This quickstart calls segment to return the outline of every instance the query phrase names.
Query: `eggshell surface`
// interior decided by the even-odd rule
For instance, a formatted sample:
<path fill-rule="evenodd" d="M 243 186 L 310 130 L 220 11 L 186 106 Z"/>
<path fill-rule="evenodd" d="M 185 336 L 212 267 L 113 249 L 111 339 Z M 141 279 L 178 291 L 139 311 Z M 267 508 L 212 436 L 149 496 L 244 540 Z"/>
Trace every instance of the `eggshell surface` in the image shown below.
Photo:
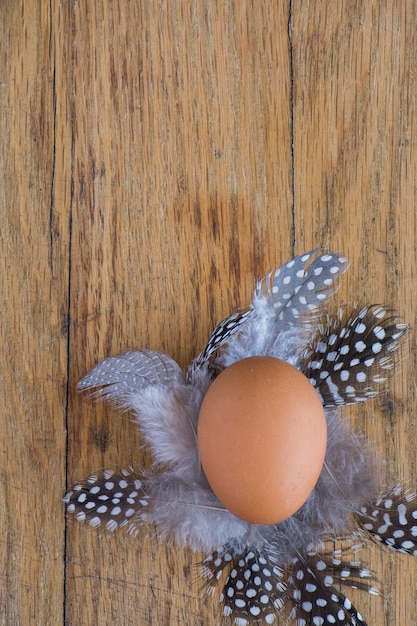
<path fill-rule="evenodd" d="M 254 524 L 274 524 L 286 519 L 296 512 L 308 498 L 315 486 L 323 466 L 326 451 L 327 431 L 325 414 L 319 397 L 309 380 L 297 369 L 286 362 L 271 356 L 255 356 L 240 360 L 223 370 L 210 386 L 202 402 L 198 424 L 198 444 L 201 464 L 211 488 L 225 508 L 241 519 Z"/>

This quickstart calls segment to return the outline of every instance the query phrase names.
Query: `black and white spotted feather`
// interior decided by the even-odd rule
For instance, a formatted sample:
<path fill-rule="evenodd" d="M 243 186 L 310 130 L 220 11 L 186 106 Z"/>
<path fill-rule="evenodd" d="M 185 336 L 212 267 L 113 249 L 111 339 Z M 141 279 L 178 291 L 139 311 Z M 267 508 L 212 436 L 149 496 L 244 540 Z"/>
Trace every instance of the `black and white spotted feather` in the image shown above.
<path fill-rule="evenodd" d="M 284 571 L 275 563 L 269 554 L 249 550 L 242 554 L 233 556 L 233 551 L 227 551 L 216 552 L 208 556 L 202 563 L 202 573 L 207 579 L 207 588 L 210 593 L 214 593 L 223 574 L 226 573 L 226 577 L 220 597 L 223 607 L 223 617 L 232 617 L 235 623 L 244 626 L 252 622 L 260 622 L 271 625 L 284 607 L 288 597 L 288 589 L 284 579 Z"/>
<path fill-rule="evenodd" d="M 118 409 L 129 410 L 154 458 L 154 466 L 147 473 L 130 469 L 118 471 L 108 470 L 75 484 L 65 497 L 68 513 L 80 521 L 112 531 L 123 528 L 136 532 L 145 524 L 154 524 L 161 536 L 206 553 L 200 569 L 211 594 L 218 588 L 225 621 L 239 626 L 273 623 L 288 606 L 295 626 L 330 624 L 358 626 L 366 623 L 344 592 L 351 586 L 376 594 L 369 570 L 358 561 L 345 558 L 344 553 L 326 550 L 327 541 L 344 538 L 348 544 L 357 541 L 359 528 L 363 537 L 369 536 L 395 550 L 415 555 L 417 548 L 417 495 L 399 487 L 387 488 L 380 484 L 371 446 L 343 421 L 342 406 L 370 399 L 385 389 L 395 368 L 396 356 L 409 328 L 384 307 L 372 305 L 354 309 L 349 315 L 329 319 L 324 302 L 336 289 L 336 279 L 347 269 L 346 257 L 316 250 L 290 260 L 257 282 L 250 308 L 236 311 L 215 328 L 205 348 L 184 372 L 167 354 L 144 350 L 107 358 L 92 369 L 79 384 L 81 390 L 113 403 Z M 199 410 L 203 397 L 217 373 L 237 360 L 254 355 L 271 355 L 291 363 L 308 377 L 321 397 L 327 420 L 328 439 L 325 463 L 315 489 L 302 507 L 290 518 L 272 526 L 257 526 L 238 519 L 223 507 L 211 490 L 200 467 L 196 439 Z"/>
<path fill-rule="evenodd" d="M 67 493 L 64 499 L 67 505 L 67 513 L 74 513 L 78 521 L 86 521 L 91 526 L 97 528 L 103 526 L 110 532 L 131 525 L 139 510 L 149 505 L 149 498 L 144 490 L 142 481 L 132 468 L 123 469 L 118 472 L 111 470 L 104 471 L 100 477 L 96 474 L 91 475 L 88 479 L 74 485 L 71 491 Z"/>
<path fill-rule="evenodd" d="M 337 322 L 330 321 L 325 329 L 314 341 L 306 364 L 301 369 L 315 387 L 321 398 L 324 406 L 335 406 L 363 401 L 376 396 L 387 382 L 394 369 L 396 351 L 402 338 L 409 331 L 408 326 L 402 323 L 382 306 L 367 306 L 358 311 L 354 311 L 348 319 Z"/>
<path fill-rule="evenodd" d="M 348 264 L 347 259 L 343 256 L 332 254 L 316 254 L 320 251 L 316 250 L 296 257 L 269 273 L 257 283 L 254 295 L 254 302 L 261 301 L 266 298 L 272 305 L 279 322 L 288 322 L 292 323 L 303 314 L 311 314 L 316 312 L 327 298 L 335 291 L 335 279 L 346 270 Z"/>
<path fill-rule="evenodd" d="M 417 556 L 417 494 L 399 485 L 390 488 L 378 497 L 376 501 L 363 506 L 357 515 L 360 524 L 375 540 L 384 544 L 393 550 L 407 554 Z"/>
<path fill-rule="evenodd" d="M 227 343 L 216 358 L 216 365 L 220 370 L 236 361 L 249 356 L 264 355 L 276 356 L 298 367 L 301 365 L 302 354 L 308 340 L 317 326 L 318 321 L 325 312 L 324 305 L 325 301 L 336 289 L 335 280 L 346 270 L 348 263 L 344 256 L 330 253 L 322 254 L 318 250 L 298 256 L 272 271 L 257 282 L 250 309 L 239 329 Z"/>
<path fill-rule="evenodd" d="M 243 311 L 237 310 L 220 322 L 213 331 L 203 352 L 196 358 L 196 365 L 202 365 L 209 362 L 213 354 L 226 343 L 228 337 L 235 333 L 239 327 L 252 312 L 249 310 Z"/>
<path fill-rule="evenodd" d="M 378 595 L 378 590 L 373 586 L 371 572 L 359 561 L 342 560 L 342 550 L 335 550 L 330 554 L 322 555 L 313 550 L 303 555 L 299 555 L 293 559 L 291 572 L 289 576 L 289 584 L 292 588 L 293 616 L 297 616 L 297 626 L 305 626 L 309 624 L 333 624 L 359 626 L 366 626 L 365 621 L 346 595 L 340 591 L 340 586 L 356 588 L 374 595 Z"/>

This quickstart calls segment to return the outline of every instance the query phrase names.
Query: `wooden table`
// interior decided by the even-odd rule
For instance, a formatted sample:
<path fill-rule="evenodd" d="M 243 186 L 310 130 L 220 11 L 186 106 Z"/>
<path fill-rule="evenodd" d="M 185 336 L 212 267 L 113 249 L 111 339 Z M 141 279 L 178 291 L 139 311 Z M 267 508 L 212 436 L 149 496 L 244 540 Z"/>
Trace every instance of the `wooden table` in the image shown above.
<path fill-rule="evenodd" d="M 128 416 L 79 397 L 75 384 L 102 357 L 144 347 L 166 351 L 185 367 L 204 344 L 213 326 L 236 306 L 249 304 L 255 279 L 295 254 L 317 247 L 345 252 L 352 264 L 331 307 L 357 302 L 390 304 L 412 325 L 416 318 L 417 82 L 417 9 L 413 0 L 364 2 L 240 0 L 90 2 L 5 0 L 0 2 L 0 219 L 2 305 L 0 309 L 0 435 L 0 623 L 5 626 L 210 625 L 219 623 L 216 601 L 202 601 L 196 566 L 202 556 L 158 543 L 151 528 L 134 538 L 123 533 L 104 538 L 78 524 L 67 524 L 61 499 L 67 484 L 101 467 L 152 462 Z M 385 403 L 368 402 L 345 414 L 371 439 L 389 461 L 390 470 L 416 487 L 416 353 L 414 335 Z M 370 626 L 416 626 L 417 560 L 374 548 L 365 557 L 385 590 L 383 597 L 352 596 Z"/>

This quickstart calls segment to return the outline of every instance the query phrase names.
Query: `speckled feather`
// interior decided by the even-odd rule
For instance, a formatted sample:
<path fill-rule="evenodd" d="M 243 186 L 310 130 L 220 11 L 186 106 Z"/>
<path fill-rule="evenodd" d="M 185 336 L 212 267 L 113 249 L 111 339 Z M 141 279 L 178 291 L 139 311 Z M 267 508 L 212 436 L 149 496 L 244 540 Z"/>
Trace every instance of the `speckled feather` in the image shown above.
<path fill-rule="evenodd" d="M 417 557 L 417 494 L 400 485 L 396 485 L 391 487 L 378 497 L 376 501 L 363 506 L 357 514 L 358 521 L 361 525 L 375 540 L 384 544 L 394 550 Z"/>
<path fill-rule="evenodd" d="M 399 343 L 410 328 L 401 322 L 382 306 L 369 306 L 353 312 L 347 320 L 329 321 L 325 329 L 314 338 L 305 364 L 301 369 L 315 387 L 321 398 L 324 406 L 335 406 L 364 401 L 379 394 L 387 383 L 394 370 L 395 356 Z"/>
<path fill-rule="evenodd" d="M 114 403 L 117 408 L 130 411 L 156 463 L 149 473 L 126 470 L 96 474 L 74 486 L 66 496 L 67 511 L 78 520 L 112 531 L 123 527 L 137 532 L 143 524 L 154 523 L 163 537 L 208 553 L 200 567 L 212 592 L 225 571 L 226 580 L 220 593 L 224 617 L 238 626 L 272 623 L 289 602 L 292 606 L 292 616 L 297 626 L 328 624 L 356 626 L 366 623 L 339 588 L 340 584 L 375 592 L 368 569 L 355 561 L 346 563 L 335 552 L 325 553 L 323 541 L 357 537 L 357 529 L 396 550 L 415 554 L 416 495 L 397 489 L 384 489 L 378 482 L 374 456 L 367 442 L 344 423 L 341 406 L 363 401 L 380 393 L 388 384 L 398 349 L 409 329 L 383 307 L 369 306 L 354 310 L 346 318 L 329 319 L 323 304 L 336 288 L 335 279 L 347 269 L 347 258 L 337 254 L 313 251 L 290 260 L 258 281 L 249 309 L 236 311 L 217 326 L 204 349 L 184 372 L 168 355 L 145 350 L 105 359 L 80 381 L 80 389 Z M 328 438 L 325 465 L 315 488 L 305 504 L 291 518 L 271 526 L 257 526 L 243 522 L 224 509 L 211 490 L 200 467 L 196 442 L 197 415 L 203 398 L 216 373 L 239 359 L 254 355 L 269 355 L 284 359 L 306 373 L 322 399 L 327 420 Z"/>

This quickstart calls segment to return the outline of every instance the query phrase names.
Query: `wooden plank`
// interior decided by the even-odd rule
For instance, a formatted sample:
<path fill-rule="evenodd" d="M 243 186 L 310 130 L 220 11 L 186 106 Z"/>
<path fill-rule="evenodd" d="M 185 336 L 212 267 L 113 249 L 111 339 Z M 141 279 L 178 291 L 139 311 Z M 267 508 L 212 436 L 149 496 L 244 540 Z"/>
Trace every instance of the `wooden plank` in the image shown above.
<path fill-rule="evenodd" d="M 416 218 L 415 213 L 417 164 L 412 139 L 417 132 L 415 60 L 417 56 L 417 14 L 414 2 L 324 3 L 297 1 L 293 3 L 292 31 L 294 90 L 294 182 L 297 250 L 319 246 L 340 250 L 349 256 L 352 264 L 339 292 L 339 302 L 343 304 L 384 302 L 393 307 L 409 322 L 415 323 Z M 410 481 L 414 490 L 416 461 L 415 388 L 413 377 L 415 366 L 415 341 L 413 337 L 410 352 L 401 363 L 401 371 L 394 379 L 393 390 L 385 404 L 369 403 L 351 412 L 355 425 L 362 429 L 389 463 L 381 472 Z M 414 601 L 417 583 L 416 564 L 413 559 L 377 550 L 362 554 L 375 571 L 384 591 L 383 599 L 354 596 L 359 608 L 369 624 L 416 624 Z"/>
<path fill-rule="evenodd" d="M 2 2 L 0 26 L 0 123 L 1 127 L 0 158 L 1 195 L 0 212 L 0 253 L 3 265 L 0 274 L 2 301 L 0 316 L 0 375 L 2 382 L 0 405 L 0 429 L 2 441 L 0 448 L 1 491 L 0 526 L 2 533 L 0 544 L 0 623 L 8 626 L 62 624 L 64 595 L 63 591 L 64 523 L 61 495 L 65 478 L 65 417 L 67 370 L 67 339 L 70 177 L 71 140 L 68 113 L 65 109 L 69 35 L 67 17 L 64 8 L 51 12 L 49 2 Z"/>
<path fill-rule="evenodd" d="M 69 479 L 75 480 L 102 466 L 151 463 L 131 423 L 111 409 L 78 398 L 75 383 L 98 359 L 130 349 L 147 347 L 168 352 L 184 367 L 203 346 L 214 324 L 237 306 L 248 304 L 256 278 L 292 254 L 290 73 L 287 29 L 288 3 L 171 2 L 167 3 L 132 2 L 94 3 L 84 0 L 75 4 L 74 55 L 74 202 L 71 289 L 71 399 L 69 417 Z M 121 534 L 105 539 L 70 523 L 68 537 L 67 624 L 217 624 L 217 602 L 203 600 L 196 565 L 203 556 L 159 543 L 150 528 L 135 538 Z"/>
<path fill-rule="evenodd" d="M 416 12 L 413 2 L 332 3 L 292 2 L 291 51 L 288 39 L 289 3 L 250 2 L 152 3 L 144 2 L 48 3 L 19 1 L 1 4 L 0 155 L 2 188 L 0 246 L 5 268 L 1 275 L 3 306 L 0 315 L 2 397 L 0 401 L 0 466 L 2 474 L 0 624 L 60 624 L 63 620 L 64 584 L 64 517 L 60 500 L 65 480 L 65 419 L 69 368 L 69 482 L 110 464 L 151 464 L 138 434 L 125 416 L 77 397 L 76 382 L 100 357 L 146 346 L 168 352 L 184 366 L 203 345 L 212 326 L 235 306 L 249 302 L 255 278 L 292 254 L 319 245 L 347 252 L 353 263 L 338 295 L 339 303 L 384 301 L 395 306 L 407 321 L 415 321 L 416 163 L 412 142 L 416 131 Z M 67 544 L 66 624 L 211 624 L 219 622 L 215 601 L 202 599 L 195 566 L 201 556 L 159 543 L 150 528 L 135 538 L 121 534 L 106 538 L 70 523 Z M 416 353 L 413 338 L 386 405 L 370 404 L 348 414 L 389 460 L 389 471 L 410 480 L 415 476 L 415 386 L 411 383 Z M 383 599 L 352 596 L 370 624 L 417 624 L 412 601 L 416 591 L 415 560 L 375 550 L 365 556 L 386 588 Z"/>

